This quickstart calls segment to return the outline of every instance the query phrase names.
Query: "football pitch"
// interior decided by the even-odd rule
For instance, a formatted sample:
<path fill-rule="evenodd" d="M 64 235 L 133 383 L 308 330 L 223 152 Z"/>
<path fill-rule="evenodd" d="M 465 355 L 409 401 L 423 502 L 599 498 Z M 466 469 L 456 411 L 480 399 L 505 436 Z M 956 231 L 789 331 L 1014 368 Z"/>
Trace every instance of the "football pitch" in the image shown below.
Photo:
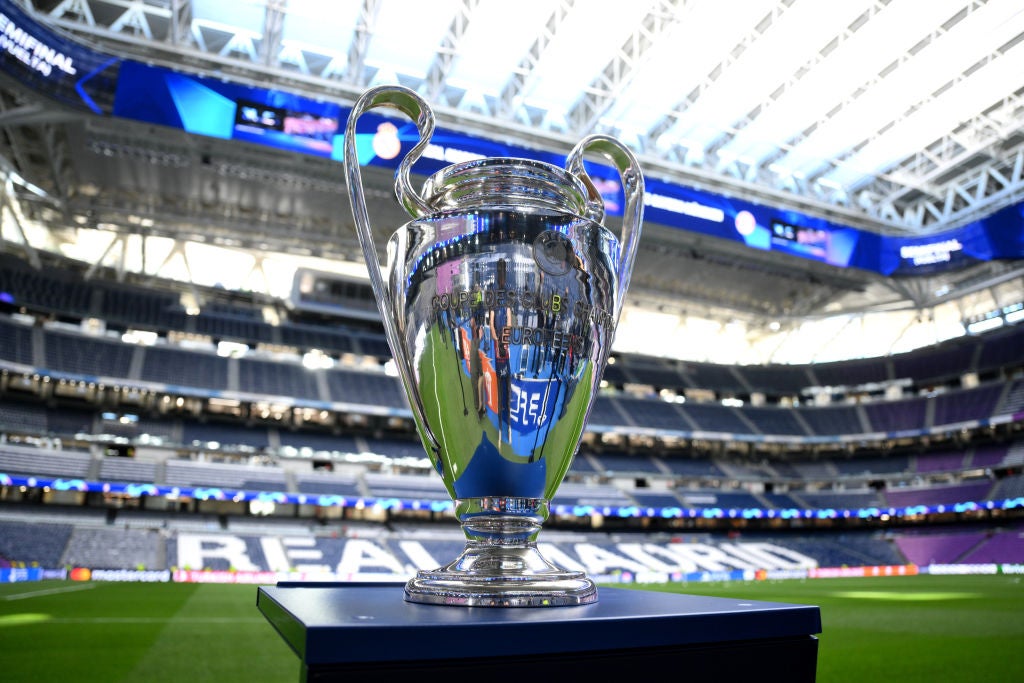
<path fill-rule="evenodd" d="M 256 609 L 256 586 L 227 585 L 41 582 L 0 585 L 0 680 L 11 683 L 24 681 L 125 682 L 206 681 L 285 682 L 298 680 L 298 659 Z M 957 682 L 1021 680 L 1024 669 L 1024 584 L 1018 576 L 921 576 L 862 579 L 829 579 L 728 583 L 651 585 L 642 589 L 820 605 L 824 630 L 820 636 L 818 680 L 827 683 L 846 681 Z M 687 672 L 679 671 L 679 680 L 686 680 Z"/>

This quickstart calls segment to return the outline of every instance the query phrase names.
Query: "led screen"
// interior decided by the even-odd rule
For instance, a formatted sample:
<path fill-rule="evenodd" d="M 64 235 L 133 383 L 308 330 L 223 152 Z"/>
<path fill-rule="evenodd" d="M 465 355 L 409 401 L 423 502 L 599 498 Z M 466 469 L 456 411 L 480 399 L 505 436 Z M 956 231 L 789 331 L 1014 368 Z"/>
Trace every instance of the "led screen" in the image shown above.
<path fill-rule="evenodd" d="M 54 32 L 36 21 L 10 0 L 0 0 L 0 72 L 11 77 L 34 92 L 44 93 L 67 106 L 100 114 L 109 113 L 120 61 L 117 57 L 90 49 Z"/>

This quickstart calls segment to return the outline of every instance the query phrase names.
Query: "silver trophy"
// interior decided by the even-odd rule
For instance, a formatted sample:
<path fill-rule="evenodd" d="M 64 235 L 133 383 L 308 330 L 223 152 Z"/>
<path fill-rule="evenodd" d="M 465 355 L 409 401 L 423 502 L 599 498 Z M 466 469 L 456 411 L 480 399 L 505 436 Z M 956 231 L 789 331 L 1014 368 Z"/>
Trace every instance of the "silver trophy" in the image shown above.
<path fill-rule="evenodd" d="M 540 554 L 536 541 L 554 495 L 573 461 L 608 357 L 635 258 L 642 220 L 644 181 L 634 155 L 614 138 L 598 134 L 585 138 L 569 154 L 565 170 L 546 163 L 518 158 L 488 158 L 453 164 L 428 178 L 419 194 L 410 185 L 410 168 L 428 146 L 435 125 L 432 111 L 415 92 L 395 85 L 368 89 L 352 108 L 345 135 L 345 171 L 354 219 L 386 333 L 424 448 L 451 497 L 467 540 L 463 553 L 444 567 L 418 573 L 404 587 L 407 602 L 473 606 L 561 606 L 596 602 L 597 587 L 584 573 L 555 566 Z M 387 246 L 387 280 L 379 265 L 362 186 L 355 122 L 363 113 L 377 107 L 395 108 L 416 122 L 420 141 L 405 155 L 396 172 L 395 192 L 413 220 L 394 232 Z M 621 240 L 602 225 L 606 203 L 584 168 L 583 155 L 590 152 L 604 155 L 618 171 L 624 194 Z"/>

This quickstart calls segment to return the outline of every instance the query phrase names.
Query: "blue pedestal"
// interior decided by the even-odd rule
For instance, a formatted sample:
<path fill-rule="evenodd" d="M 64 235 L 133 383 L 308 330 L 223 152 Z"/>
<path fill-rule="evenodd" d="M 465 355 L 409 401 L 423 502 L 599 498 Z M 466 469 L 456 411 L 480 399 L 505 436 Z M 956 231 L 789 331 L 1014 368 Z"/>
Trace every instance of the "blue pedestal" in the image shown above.
<path fill-rule="evenodd" d="M 540 608 L 457 607 L 414 604 L 403 600 L 403 584 L 283 584 L 258 589 L 257 607 L 300 658 L 300 681 L 353 681 L 353 674 L 398 675 L 409 681 L 458 680 L 469 675 L 489 682 L 542 677 L 554 683 L 624 676 L 692 681 L 815 681 L 818 634 L 821 630 L 819 607 L 601 587 L 597 604 L 581 606 Z"/>

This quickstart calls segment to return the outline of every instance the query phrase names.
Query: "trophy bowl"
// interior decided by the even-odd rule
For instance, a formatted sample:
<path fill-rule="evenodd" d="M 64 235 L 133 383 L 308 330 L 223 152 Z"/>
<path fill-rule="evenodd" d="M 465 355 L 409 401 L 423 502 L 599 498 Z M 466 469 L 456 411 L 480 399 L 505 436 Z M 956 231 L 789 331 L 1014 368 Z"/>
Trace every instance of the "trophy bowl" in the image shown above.
<path fill-rule="evenodd" d="M 395 85 L 366 90 L 352 109 L 345 134 L 345 171 L 354 219 L 387 337 L 423 446 L 452 499 L 467 540 L 462 554 L 441 568 L 420 571 L 405 586 L 405 600 L 427 604 L 519 607 L 581 605 L 597 601 L 597 587 L 583 572 L 563 569 L 542 557 L 536 539 L 550 511 L 550 503 L 574 458 L 607 361 L 636 252 L 642 220 L 643 179 L 633 154 L 610 136 L 592 135 L 580 142 L 567 158 L 566 170 L 543 162 L 514 158 L 486 158 L 448 166 L 427 179 L 420 193 L 411 188 L 409 170 L 431 139 L 434 118 L 427 104 L 414 92 Z M 396 172 L 396 195 L 413 220 L 393 232 L 387 246 L 387 278 L 378 261 L 363 192 L 355 133 L 358 116 L 375 106 L 397 109 L 415 121 L 421 140 L 405 155 Z M 584 152 L 602 154 L 618 169 L 625 196 L 622 234 L 618 237 L 603 226 L 604 202 L 582 164 Z"/>

